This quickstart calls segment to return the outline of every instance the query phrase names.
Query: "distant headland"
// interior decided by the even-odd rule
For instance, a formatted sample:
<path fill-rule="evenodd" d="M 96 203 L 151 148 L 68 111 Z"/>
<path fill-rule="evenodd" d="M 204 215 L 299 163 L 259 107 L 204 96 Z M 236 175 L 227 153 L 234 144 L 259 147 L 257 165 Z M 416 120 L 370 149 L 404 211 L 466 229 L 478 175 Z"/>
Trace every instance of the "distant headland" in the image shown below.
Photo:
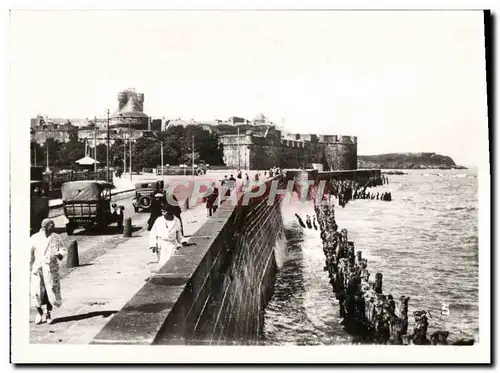
<path fill-rule="evenodd" d="M 451 157 L 433 153 L 387 153 L 389 154 L 369 155 L 358 155 L 358 168 L 363 169 L 370 169 L 374 168 L 379 169 L 467 169 L 467 167 L 457 165 Z"/>

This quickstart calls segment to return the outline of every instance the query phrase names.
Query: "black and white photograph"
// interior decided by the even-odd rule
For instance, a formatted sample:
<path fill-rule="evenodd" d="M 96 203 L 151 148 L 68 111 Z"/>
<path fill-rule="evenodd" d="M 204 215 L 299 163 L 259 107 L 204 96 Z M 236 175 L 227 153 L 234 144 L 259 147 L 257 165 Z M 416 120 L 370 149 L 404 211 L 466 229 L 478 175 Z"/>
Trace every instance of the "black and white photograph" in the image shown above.
<path fill-rule="evenodd" d="M 472 363 L 491 364 L 491 311 L 490 164 L 492 16 L 489 10 L 149 9 L 11 9 L 9 30 L 11 363 Z"/>

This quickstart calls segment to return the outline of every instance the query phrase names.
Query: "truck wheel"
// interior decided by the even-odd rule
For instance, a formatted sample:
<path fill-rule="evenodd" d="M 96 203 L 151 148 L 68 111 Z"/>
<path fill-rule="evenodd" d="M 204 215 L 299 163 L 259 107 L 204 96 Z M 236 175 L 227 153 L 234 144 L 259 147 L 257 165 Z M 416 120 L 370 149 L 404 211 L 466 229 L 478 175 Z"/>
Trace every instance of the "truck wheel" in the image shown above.
<path fill-rule="evenodd" d="M 117 222 L 117 226 L 121 233 L 122 232 L 123 232 L 124 227 L 123 224 L 123 218 L 121 219 Z"/>
<path fill-rule="evenodd" d="M 103 219 L 100 221 L 99 222 L 97 227 L 99 232 L 100 231 L 102 234 L 106 230 L 108 223 L 106 219 Z"/>
<path fill-rule="evenodd" d="M 74 228 L 73 224 L 69 223 L 67 224 L 66 225 L 66 229 L 67 235 L 73 235 L 74 231 L 75 228 Z"/>

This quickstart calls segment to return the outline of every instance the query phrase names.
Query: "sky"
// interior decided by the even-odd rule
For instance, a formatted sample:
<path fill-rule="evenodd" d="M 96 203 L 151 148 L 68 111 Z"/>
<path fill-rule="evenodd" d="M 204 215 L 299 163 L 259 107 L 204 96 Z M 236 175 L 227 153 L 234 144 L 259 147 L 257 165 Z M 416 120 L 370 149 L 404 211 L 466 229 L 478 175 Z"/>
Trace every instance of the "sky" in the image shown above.
<path fill-rule="evenodd" d="M 210 11 L 12 11 L 10 19 L 10 64 L 11 100 L 17 100 L 30 117 L 41 115 L 75 118 L 100 117 L 117 109 L 117 92 L 128 87 L 145 94 L 144 110 L 149 116 L 203 120 L 224 119 L 234 115 L 251 119 L 261 112 L 272 121 L 283 124 L 291 132 L 329 134 L 358 136 L 358 155 L 396 152 L 434 152 L 450 156 L 459 164 L 477 165 L 477 153 L 485 147 L 484 130 L 487 126 L 486 85 L 483 16 L 479 11 Z"/>

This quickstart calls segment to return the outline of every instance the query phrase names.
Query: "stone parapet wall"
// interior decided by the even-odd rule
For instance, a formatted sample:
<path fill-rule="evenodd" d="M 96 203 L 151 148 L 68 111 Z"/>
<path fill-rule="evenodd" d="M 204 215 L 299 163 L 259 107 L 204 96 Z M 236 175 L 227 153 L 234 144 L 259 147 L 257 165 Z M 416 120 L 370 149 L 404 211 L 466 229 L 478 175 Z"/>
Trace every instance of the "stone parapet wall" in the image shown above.
<path fill-rule="evenodd" d="M 96 337 L 92 343 L 161 344 L 257 344 L 263 325 L 263 310 L 271 296 L 274 286 L 276 267 L 274 248 L 283 236 L 282 218 L 279 202 L 269 205 L 266 199 L 255 199 L 247 206 L 233 206 L 229 201 L 223 204 L 210 220 L 201 227 L 189 240 L 196 245 L 184 247 L 157 273 L 143 287 L 110 321 Z M 273 180 L 268 180 L 268 188 Z"/>

